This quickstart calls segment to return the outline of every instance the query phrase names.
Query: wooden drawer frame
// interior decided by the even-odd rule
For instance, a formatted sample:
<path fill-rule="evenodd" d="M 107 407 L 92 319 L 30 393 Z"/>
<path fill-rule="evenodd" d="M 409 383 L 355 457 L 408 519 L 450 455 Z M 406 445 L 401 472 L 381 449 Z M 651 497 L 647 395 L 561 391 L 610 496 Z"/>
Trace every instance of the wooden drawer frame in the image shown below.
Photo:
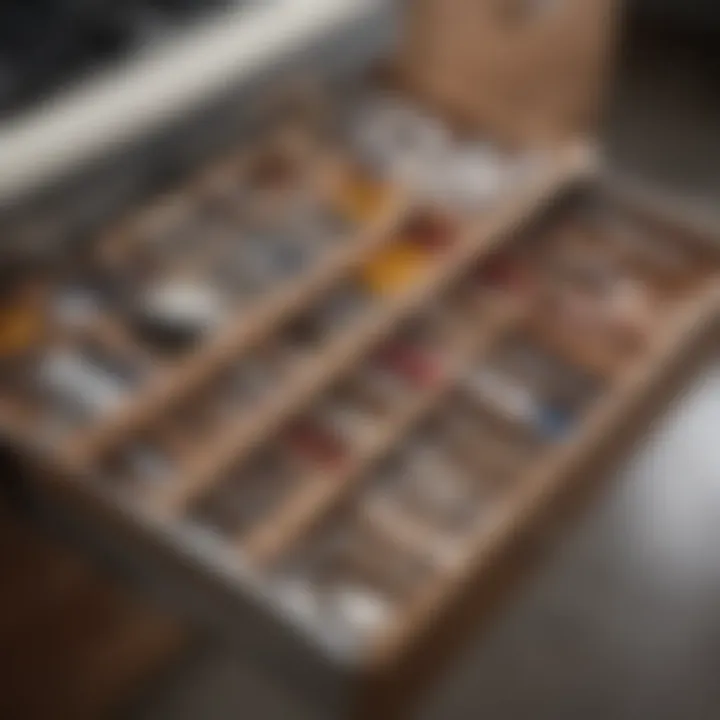
<path fill-rule="evenodd" d="M 572 498 L 600 476 L 657 413 L 709 347 L 714 346 L 720 315 L 720 287 L 711 287 L 677 314 L 647 356 L 623 373 L 618 385 L 592 412 L 575 440 L 554 453 L 522 480 L 491 521 L 470 544 L 467 559 L 421 593 L 370 654 L 357 658 L 339 657 L 303 627 L 290 620 L 251 559 L 176 524 L 170 516 L 128 507 L 93 484 L 86 484 L 73 468 L 42 467 L 29 455 L 31 475 L 44 502 L 66 508 L 111 543 L 119 555 L 141 564 L 145 578 L 150 575 L 192 597 L 187 604 L 255 652 L 260 662 L 317 703 L 345 716 L 367 717 L 369 713 L 395 718 L 411 705 L 474 624 L 487 619 L 494 600 L 506 584 L 499 580 L 541 546 L 548 527 Z M 513 201 L 511 212 L 497 214 L 478 238 L 476 257 L 486 257 L 562 197 L 586 185 L 602 184 L 609 195 L 640 209 L 650 217 L 720 255 L 720 246 L 711 246 L 718 235 L 714 230 L 696 228 L 668 205 L 595 167 L 588 153 L 573 156 L 572 170 L 544 186 L 523 206 Z M 371 458 L 359 461 L 362 467 L 345 475 L 344 484 L 320 487 L 267 523 L 271 531 L 269 557 L 291 544 L 304 528 L 350 493 Z M 273 532 L 289 521 L 278 537 Z M 432 397 L 428 408 L 440 401 Z"/>

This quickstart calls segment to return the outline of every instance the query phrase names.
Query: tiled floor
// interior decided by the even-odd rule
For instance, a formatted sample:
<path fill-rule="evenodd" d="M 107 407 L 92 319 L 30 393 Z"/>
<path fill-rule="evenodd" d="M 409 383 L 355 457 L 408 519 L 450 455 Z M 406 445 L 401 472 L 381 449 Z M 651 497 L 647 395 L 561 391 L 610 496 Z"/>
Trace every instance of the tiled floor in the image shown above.
<path fill-rule="evenodd" d="M 468 658 L 420 715 L 421 720 L 630 720 L 713 720 L 720 717 L 720 392 L 720 360 L 701 374 L 619 475 L 614 485 L 579 526 L 565 537 L 548 564 L 509 605 Z M 642 46 L 628 59 L 617 87 L 605 139 L 605 149 L 615 164 L 709 205 L 720 188 L 720 138 L 720 96 L 711 94 L 719 76 L 689 53 L 676 53 L 663 45 L 647 52 Z M 251 673 L 231 651 L 215 647 L 197 651 L 162 688 L 158 688 L 131 713 L 133 720 L 238 720 L 309 720 L 315 716 Z"/>

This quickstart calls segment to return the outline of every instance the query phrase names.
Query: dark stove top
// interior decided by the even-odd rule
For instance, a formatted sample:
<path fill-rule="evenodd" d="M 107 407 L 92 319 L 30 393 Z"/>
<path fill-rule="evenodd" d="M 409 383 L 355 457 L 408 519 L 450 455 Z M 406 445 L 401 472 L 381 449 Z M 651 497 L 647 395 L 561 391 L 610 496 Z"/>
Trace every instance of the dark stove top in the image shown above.
<path fill-rule="evenodd" d="M 117 62 L 173 32 L 188 26 L 221 7 L 239 4 L 238 0 L 0 0 L 0 118 L 6 117 L 75 82 L 92 70 Z"/>

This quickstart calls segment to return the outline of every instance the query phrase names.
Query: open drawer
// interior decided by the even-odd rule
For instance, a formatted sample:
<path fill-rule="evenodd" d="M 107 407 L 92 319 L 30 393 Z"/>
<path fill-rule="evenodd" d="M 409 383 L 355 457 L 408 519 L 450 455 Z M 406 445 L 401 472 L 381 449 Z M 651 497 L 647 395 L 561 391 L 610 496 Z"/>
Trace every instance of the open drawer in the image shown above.
<path fill-rule="evenodd" d="M 338 323 L 325 306 L 337 289 L 325 291 L 306 310 L 286 311 L 252 347 L 233 347 L 210 359 L 195 351 L 179 370 L 199 377 L 161 402 L 111 415 L 113 433 L 91 426 L 91 439 L 34 442 L 18 406 L 24 383 L 6 389 L 5 425 L 43 498 L 85 519 L 103 535 L 117 539 L 124 552 L 193 593 L 205 616 L 229 632 L 274 673 L 337 713 L 394 716 L 417 695 L 454 646 L 485 615 L 503 569 L 536 545 L 545 523 L 631 440 L 713 339 L 720 309 L 720 256 L 715 237 L 672 218 L 664 205 L 587 168 L 573 167 L 489 223 L 433 222 L 421 235 L 444 236 L 438 261 L 385 286 L 387 258 L 364 265 L 355 278 L 359 288 L 376 288 L 371 303 L 329 303 L 355 308 Z M 330 317 L 331 333 L 315 328 Z"/>
<path fill-rule="evenodd" d="M 557 194 L 590 172 L 591 154 L 580 144 L 529 152 L 495 147 L 479 133 L 449 133 L 415 98 L 399 104 L 369 78 L 328 109 L 322 100 L 292 102 L 292 111 L 175 191 L 152 201 L 100 236 L 67 249 L 63 257 L 24 257 L 3 268 L 0 308 L 0 424 L 3 442 L 19 460 L 38 501 L 92 531 L 93 546 L 102 545 L 165 599 L 237 633 L 240 640 L 322 703 L 345 694 L 346 659 L 322 648 L 322 641 L 289 614 L 275 588 L 275 578 L 260 571 L 260 558 L 280 551 L 286 531 L 300 534 L 339 472 L 352 484 L 439 402 L 453 376 L 443 374 L 471 350 L 456 346 L 466 332 L 452 334 L 453 352 L 437 367 L 424 367 L 423 350 L 403 347 L 412 340 L 426 345 L 425 330 L 411 328 L 477 264 Z M 369 426 L 347 465 L 336 440 L 317 427 L 334 419 L 348 427 Z M 443 131 L 443 158 L 425 141 Z M 403 130 L 416 129 L 411 165 Z M 444 345 L 448 316 L 434 322 Z M 489 328 L 507 321 L 488 312 Z M 280 463 L 272 445 L 276 440 L 284 447 Z M 396 336 L 400 349 L 384 348 Z"/>
<path fill-rule="evenodd" d="M 494 98 L 487 108 L 452 106 L 471 87 L 428 86 L 411 72 L 403 101 L 367 83 L 328 110 L 321 101 L 304 105 L 292 123 L 274 128 L 84 248 L 65 262 L 16 271 L 3 303 L 0 426 L 41 499 L 82 519 L 176 601 L 182 594 L 206 622 L 216 624 L 270 671 L 340 717 L 397 716 L 419 693 L 471 627 L 485 616 L 503 570 L 536 546 L 545 522 L 625 445 L 714 336 L 720 305 L 720 253 L 712 231 L 694 229 L 661 204 L 603 174 L 586 145 L 565 141 L 548 145 L 548 134 L 523 124 L 502 137 L 507 113 L 518 118 L 517 106 Z M 443 13 L 437 28 L 460 23 L 475 4 L 442 1 L 417 4 Z M 525 67 L 551 78 L 554 54 L 529 36 L 527 52 L 547 59 Z M 452 41 L 439 48 L 446 81 L 452 76 Z M 600 42 L 574 46 L 576 51 L 599 65 Z M 567 10 L 555 20 L 583 25 L 589 16 Z M 512 59 L 500 54 L 494 76 Z M 585 0 L 604 13 L 606 0 Z"/>

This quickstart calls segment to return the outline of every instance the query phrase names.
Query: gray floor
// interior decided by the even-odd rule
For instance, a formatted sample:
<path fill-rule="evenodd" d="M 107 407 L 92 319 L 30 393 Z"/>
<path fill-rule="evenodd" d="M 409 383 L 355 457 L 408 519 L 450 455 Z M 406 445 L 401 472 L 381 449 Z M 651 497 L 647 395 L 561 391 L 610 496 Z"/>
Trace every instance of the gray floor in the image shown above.
<path fill-rule="evenodd" d="M 547 564 L 499 616 L 496 623 L 419 715 L 419 720 L 469 720 L 482 717 L 492 720 L 713 720 L 720 717 L 720 415 L 720 360 L 704 371 L 651 434 L 592 512 L 558 546 Z M 720 125 L 720 99 L 711 95 L 712 83 L 686 58 L 680 62 L 671 53 L 661 52 L 650 61 L 640 53 L 623 72 L 612 105 L 604 147 L 614 163 L 709 206 L 720 187 L 720 141 L 714 132 Z M 193 653 L 131 713 L 133 720 L 204 719 L 309 720 L 315 716 L 261 678 L 254 677 L 230 649 L 206 647 Z"/>
<path fill-rule="evenodd" d="M 571 718 L 617 720 L 651 718 L 655 720 L 717 718 L 720 714 L 720 550 L 720 455 L 716 446 L 720 427 L 720 363 L 713 363 L 647 440 L 643 448 L 619 475 L 611 492 L 560 546 L 549 564 L 485 637 L 462 671 L 446 687 L 422 720 L 479 717 L 519 720 Z"/>

